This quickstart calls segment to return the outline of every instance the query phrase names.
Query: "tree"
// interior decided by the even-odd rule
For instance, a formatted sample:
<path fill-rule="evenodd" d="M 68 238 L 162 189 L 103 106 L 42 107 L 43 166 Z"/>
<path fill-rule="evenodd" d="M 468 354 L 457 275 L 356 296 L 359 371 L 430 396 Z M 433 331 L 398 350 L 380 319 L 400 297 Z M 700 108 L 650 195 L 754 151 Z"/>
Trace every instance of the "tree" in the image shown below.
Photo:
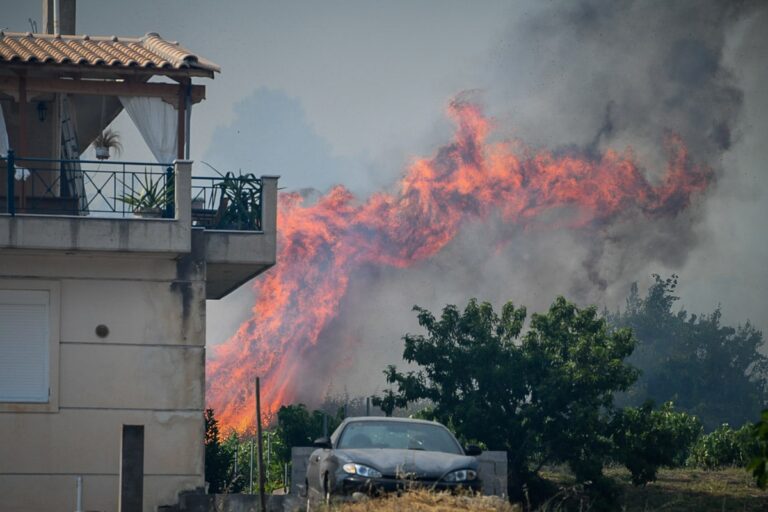
<path fill-rule="evenodd" d="M 221 493 L 225 489 L 228 467 L 228 461 L 221 443 L 218 422 L 215 418 L 213 409 L 206 409 L 204 413 L 205 429 L 205 439 L 204 443 L 205 461 L 205 481 L 209 483 L 209 494 Z"/>
<path fill-rule="evenodd" d="M 643 485 L 656 479 L 657 470 L 661 466 L 681 466 L 686 462 L 691 448 L 702 433 L 702 426 L 698 419 L 683 412 L 675 411 L 672 402 L 665 403 L 659 410 L 654 410 L 651 401 L 638 408 L 628 407 L 616 412 L 611 422 L 612 437 L 615 448 L 614 459 L 627 467 L 632 475 L 632 480 L 635 485 Z"/>
<path fill-rule="evenodd" d="M 625 310 L 610 317 L 611 322 L 618 327 L 631 327 L 638 340 L 638 347 L 628 360 L 642 371 L 642 376 L 622 401 L 627 404 L 638 405 L 649 399 L 658 403 L 672 401 L 682 410 L 700 418 L 706 430 L 710 432 L 723 423 L 740 425 L 751 419 L 754 412 L 768 406 L 768 358 L 758 351 L 763 342 L 762 333 L 749 323 L 735 328 L 721 325 L 722 314 L 719 308 L 710 314 L 701 316 L 691 315 L 684 309 L 672 311 L 678 299 L 675 293 L 679 279 L 674 275 L 666 280 L 654 274 L 654 280 L 645 297 L 640 297 L 636 283 L 632 287 Z"/>
<path fill-rule="evenodd" d="M 332 433 L 338 426 L 344 418 L 343 408 L 339 409 L 335 415 L 330 415 L 318 410 L 310 412 L 304 404 L 281 406 L 278 412 L 278 426 L 277 431 L 281 441 L 278 455 L 284 460 L 291 460 L 291 448 L 295 446 L 312 446 L 313 441 L 324 435 L 324 422 L 327 421 L 327 430 L 328 434 Z"/>
<path fill-rule="evenodd" d="M 428 399 L 433 405 L 426 415 L 452 427 L 463 441 L 479 440 L 489 448 L 508 451 L 509 496 L 520 497 L 523 484 L 535 485 L 537 471 L 546 463 L 568 463 L 580 482 L 602 483 L 602 466 L 611 451 L 609 424 L 613 392 L 627 389 L 636 379 L 636 371 L 623 361 L 633 350 L 635 341 L 629 329 L 611 329 L 593 308 L 580 309 L 559 296 L 546 314 L 532 314 L 529 331 L 521 337 L 527 309 L 506 303 L 498 316 L 490 304 L 471 299 L 462 313 L 453 305 L 445 306 L 439 319 L 425 309 L 415 307 L 420 325 L 427 331 L 427 335 L 406 334 L 403 360 L 418 365 L 418 370 L 401 373 L 392 365 L 385 372 L 389 383 L 396 385 L 399 404 Z"/>

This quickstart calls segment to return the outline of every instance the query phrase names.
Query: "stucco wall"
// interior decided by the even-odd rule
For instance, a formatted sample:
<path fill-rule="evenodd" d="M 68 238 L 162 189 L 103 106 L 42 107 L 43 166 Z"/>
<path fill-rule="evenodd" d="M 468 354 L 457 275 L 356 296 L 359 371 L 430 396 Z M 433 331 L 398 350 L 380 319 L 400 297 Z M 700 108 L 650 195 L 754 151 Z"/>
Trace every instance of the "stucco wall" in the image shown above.
<path fill-rule="evenodd" d="M 178 259 L 145 254 L 102 255 L 25 253 L 5 251 L 0 253 L 0 289 L 5 284 L 55 282 L 58 286 L 60 323 L 57 364 L 60 378 L 54 383 L 59 409 L 53 412 L 24 412 L 24 405 L 0 404 L 0 510 L 26 511 L 75 510 L 75 475 L 83 475 L 85 510 L 117 511 L 120 439 L 123 424 L 145 425 L 145 446 L 144 510 L 154 511 L 158 505 L 175 503 L 177 491 L 203 486 L 203 432 L 205 333 L 205 262 L 193 255 Z M 110 332 L 104 339 L 96 335 L 96 325 L 106 325 Z"/>

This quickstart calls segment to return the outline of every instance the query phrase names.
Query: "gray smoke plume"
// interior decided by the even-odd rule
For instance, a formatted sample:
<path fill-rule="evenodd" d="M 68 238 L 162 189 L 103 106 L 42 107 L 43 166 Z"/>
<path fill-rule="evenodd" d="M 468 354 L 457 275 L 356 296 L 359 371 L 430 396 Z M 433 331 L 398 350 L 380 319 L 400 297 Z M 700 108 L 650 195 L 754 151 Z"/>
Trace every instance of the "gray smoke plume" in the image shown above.
<path fill-rule="evenodd" d="M 744 80 L 764 71 L 752 67 L 768 47 L 762 28 L 766 26 L 766 3 L 698 1 L 665 2 L 629 1 L 610 2 L 589 0 L 576 3 L 568 1 L 540 4 L 514 21 L 490 61 L 489 82 L 483 93 L 488 112 L 496 119 L 496 131 L 529 144 L 595 158 L 607 149 L 621 151 L 630 146 L 651 179 L 663 175 L 667 161 L 666 142 L 672 134 L 681 137 L 689 151 L 689 158 L 712 169 L 717 177 L 706 193 L 686 209 L 652 221 L 631 212 L 614 223 L 577 230 L 522 230 L 498 220 L 468 226 L 439 256 L 408 269 L 373 269 L 353 277 L 338 319 L 321 336 L 320 344 L 345 339 L 345 354 L 355 346 L 358 364 L 349 366 L 333 386 L 339 391 L 367 393 L 381 388 L 384 378 L 377 372 L 389 363 L 400 363 L 402 334 L 419 329 L 409 308 L 415 303 L 435 311 L 448 303 L 464 304 L 473 295 L 500 305 L 508 299 L 541 311 L 560 293 L 583 304 L 592 303 L 614 308 L 622 305 L 631 281 L 646 282 L 651 273 L 681 273 L 683 298 L 694 309 L 710 310 L 719 302 L 732 301 L 724 306 L 727 320 L 735 322 L 758 317 L 768 298 L 768 284 L 759 269 L 760 255 L 768 252 L 763 238 L 742 234 L 752 256 L 745 268 L 735 269 L 719 258 L 740 241 L 723 234 L 723 224 L 740 224 L 746 190 L 752 194 L 748 207 L 768 189 L 768 179 L 756 156 L 768 156 L 763 148 L 754 147 L 744 162 L 733 159 L 760 135 L 742 122 L 745 104 L 759 104 L 766 119 L 765 92 L 759 87 L 744 88 Z M 737 277 L 752 284 L 751 302 L 740 295 L 737 281 L 723 287 L 723 280 L 741 271 L 755 275 Z M 744 186 L 751 176 L 754 188 Z M 339 357 L 329 349 L 328 358 Z"/>

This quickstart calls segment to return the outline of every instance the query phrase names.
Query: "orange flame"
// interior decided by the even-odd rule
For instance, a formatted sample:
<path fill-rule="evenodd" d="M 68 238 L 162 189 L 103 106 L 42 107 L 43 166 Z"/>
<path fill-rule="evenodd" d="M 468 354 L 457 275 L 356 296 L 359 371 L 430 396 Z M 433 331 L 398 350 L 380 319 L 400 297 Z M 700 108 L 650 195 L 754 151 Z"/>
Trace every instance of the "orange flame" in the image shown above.
<path fill-rule="evenodd" d="M 609 150 L 598 158 L 537 152 L 513 142 L 487 142 L 492 126 L 476 105 L 457 100 L 449 105 L 449 114 L 458 126 L 453 141 L 429 158 L 418 159 L 410 165 L 395 194 L 377 193 L 361 204 L 343 186 L 335 187 L 314 204 L 306 205 L 298 194 L 287 193 L 280 196 L 278 218 L 279 249 L 277 266 L 253 284 L 257 295 L 251 316 L 230 339 L 215 348 L 208 364 L 208 401 L 224 426 L 243 431 L 254 424 L 254 376 L 262 376 L 262 400 L 265 415 L 272 415 L 281 405 L 295 401 L 303 362 L 312 359 L 321 332 L 336 315 L 340 301 L 347 289 L 350 273 L 366 264 L 406 267 L 435 254 L 455 237 L 464 221 L 482 218 L 499 211 L 504 221 L 525 227 L 535 220 L 545 224 L 542 213 L 569 207 L 567 218 L 559 221 L 558 227 L 578 227 L 606 223 L 623 214 L 639 213 L 649 217 L 674 215 L 688 206 L 693 195 L 707 188 L 712 176 L 711 170 L 691 164 L 682 140 L 671 136 L 668 144 L 669 160 L 664 178 L 656 184 L 650 183 L 637 164 L 630 148 L 621 153 Z M 317 389 L 318 399 L 327 390 Z"/>

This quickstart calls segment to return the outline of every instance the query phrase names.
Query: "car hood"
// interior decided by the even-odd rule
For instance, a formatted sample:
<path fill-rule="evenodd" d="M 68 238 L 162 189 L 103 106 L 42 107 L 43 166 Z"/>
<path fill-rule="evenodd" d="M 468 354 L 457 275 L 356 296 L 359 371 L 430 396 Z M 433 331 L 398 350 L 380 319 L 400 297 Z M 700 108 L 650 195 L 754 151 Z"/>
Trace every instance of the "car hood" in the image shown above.
<path fill-rule="evenodd" d="M 385 476 L 390 477 L 407 476 L 411 478 L 426 478 L 437 479 L 452 471 L 460 469 L 477 469 L 477 461 L 475 457 L 441 452 L 397 449 L 336 449 L 336 456 L 340 459 L 372 467 L 378 470 Z"/>

